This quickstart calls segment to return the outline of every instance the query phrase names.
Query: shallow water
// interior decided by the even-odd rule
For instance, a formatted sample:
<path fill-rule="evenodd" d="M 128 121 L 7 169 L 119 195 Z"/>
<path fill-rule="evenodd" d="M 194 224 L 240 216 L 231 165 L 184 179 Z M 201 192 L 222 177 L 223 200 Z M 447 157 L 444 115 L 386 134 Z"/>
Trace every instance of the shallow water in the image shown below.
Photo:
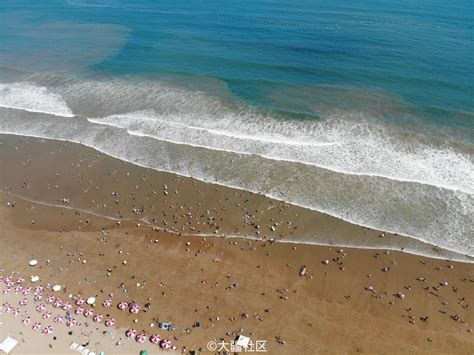
<path fill-rule="evenodd" d="M 458 1 L 446 8 L 438 1 L 393 4 L 301 1 L 293 3 L 283 1 L 247 2 L 135 2 L 99 1 L 51 1 L 46 5 L 31 1 L 7 2 L 0 4 L 0 107 L 0 132 L 30 135 L 76 141 L 137 164 L 262 193 L 324 212 L 361 225 L 403 234 L 458 252 L 474 255 L 474 171 L 473 58 L 472 3 Z"/>

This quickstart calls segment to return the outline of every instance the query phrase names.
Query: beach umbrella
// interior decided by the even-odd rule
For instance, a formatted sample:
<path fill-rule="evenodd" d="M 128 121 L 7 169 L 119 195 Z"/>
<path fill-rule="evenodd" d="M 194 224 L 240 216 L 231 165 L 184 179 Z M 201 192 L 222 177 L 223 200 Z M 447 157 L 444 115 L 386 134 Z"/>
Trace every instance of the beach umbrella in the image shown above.
<path fill-rule="evenodd" d="M 59 308 L 63 305 L 63 301 L 59 299 L 56 299 L 53 304 L 53 307 L 58 308 Z"/>
<path fill-rule="evenodd" d="M 172 346 L 172 344 L 170 340 L 166 339 L 165 339 L 160 342 L 160 344 L 161 348 L 166 349 L 170 349 Z"/>
<path fill-rule="evenodd" d="M 137 332 L 135 329 L 131 328 L 130 328 L 125 332 L 127 333 L 125 333 L 127 337 L 134 337 L 136 336 Z"/>
<path fill-rule="evenodd" d="M 30 277 L 30 281 L 34 283 L 38 281 L 39 281 L 40 277 L 39 279 L 39 276 L 35 275 L 33 275 Z"/>
<path fill-rule="evenodd" d="M 41 323 L 37 322 L 35 322 L 34 324 L 33 322 L 32 328 L 33 330 L 37 330 L 41 328 Z"/>
<path fill-rule="evenodd" d="M 7 282 L 6 285 L 8 287 L 13 287 L 15 284 L 11 281 L 9 282 Z"/>
<path fill-rule="evenodd" d="M 76 325 L 76 321 L 73 319 L 71 319 L 67 321 L 66 324 L 67 327 L 74 327 L 72 326 Z"/>
<path fill-rule="evenodd" d="M 154 344 L 158 344 L 159 343 L 161 339 L 160 335 L 156 334 L 154 334 L 150 336 L 150 342 Z"/>
<path fill-rule="evenodd" d="M 14 287 L 14 290 L 15 292 L 19 292 L 24 288 L 20 285 L 18 285 Z"/>
<path fill-rule="evenodd" d="M 26 298 L 24 298 L 20 300 L 19 303 L 20 306 L 24 306 L 27 305 L 28 301 Z"/>
<path fill-rule="evenodd" d="M 29 261 L 29 265 L 32 266 L 33 266 L 37 265 L 38 261 L 34 259 L 33 259 Z"/>
<path fill-rule="evenodd" d="M 110 307 L 112 305 L 112 301 L 111 299 L 107 299 L 102 302 L 102 306 L 106 307 Z"/>
<path fill-rule="evenodd" d="M 109 318 L 105 320 L 105 326 L 109 327 L 114 326 L 116 322 L 115 319 L 111 318 Z"/>
<path fill-rule="evenodd" d="M 16 317 L 17 316 L 20 314 L 20 309 L 18 308 L 15 309 L 14 307 L 13 310 L 11 312 L 12 315 Z"/>
<path fill-rule="evenodd" d="M 94 314 L 92 309 L 88 309 L 86 310 L 85 310 L 83 314 L 84 316 L 89 318 L 93 316 L 93 314 Z"/>
<path fill-rule="evenodd" d="M 25 282 L 25 279 L 22 277 L 18 278 L 16 281 L 17 283 L 21 283 Z"/>
<path fill-rule="evenodd" d="M 136 314 L 140 311 L 140 308 L 138 304 L 134 303 L 130 305 L 130 312 Z"/>
<path fill-rule="evenodd" d="M 11 289 L 12 288 L 8 287 L 3 291 L 3 295 L 4 293 L 5 295 L 11 293 Z"/>
<path fill-rule="evenodd" d="M 145 334 L 141 333 L 141 334 L 136 335 L 135 340 L 139 343 L 144 343 L 146 339 L 146 338 Z"/>
<path fill-rule="evenodd" d="M 120 310 L 124 310 L 125 309 L 128 307 L 128 303 L 124 302 L 120 302 L 117 306 Z"/>
<path fill-rule="evenodd" d="M 65 302 L 62 306 L 61 308 L 64 310 L 66 310 L 66 311 L 71 309 L 72 307 L 71 303 L 67 302 Z"/>
<path fill-rule="evenodd" d="M 30 317 L 26 317 L 24 318 L 23 318 L 21 322 L 22 322 L 23 325 L 29 325 L 31 323 L 31 319 Z"/>
<path fill-rule="evenodd" d="M 12 276 L 8 276 L 4 278 L 4 282 L 7 283 L 8 283 L 12 282 L 13 278 Z"/>
<path fill-rule="evenodd" d="M 53 291 L 56 292 L 60 291 L 62 287 L 60 286 L 62 285 L 54 285 L 52 288 Z"/>
<path fill-rule="evenodd" d="M 48 296 L 46 299 L 46 303 L 50 304 L 54 302 L 56 298 L 52 296 Z"/>
<path fill-rule="evenodd" d="M 45 319 L 47 319 L 51 317 L 51 312 L 46 312 L 42 314 L 42 318 Z"/>
<path fill-rule="evenodd" d="M 42 294 L 36 294 L 34 297 L 34 301 L 39 301 L 43 298 Z"/>
<path fill-rule="evenodd" d="M 81 306 L 85 303 L 84 297 L 83 299 L 82 297 L 77 299 L 76 300 L 76 305 Z"/>
<path fill-rule="evenodd" d="M 43 304 L 38 304 L 36 307 L 36 311 L 41 313 L 42 312 L 46 309 L 46 306 Z"/>
<path fill-rule="evenodd" d="M 35 294 L 43 292 L 44 288 L 43 286 L 37 286 L 36 288 L 35 286 L 34 292 Z"/>
<path fill-rule="evenodd" d="M 95 303 L 96 299 L 95 297 L 89 297 L 86 301 L 87 304 L 91 305 Z"/>
<path fill-rule="evenodd" d="M 63 321 L 63 317 L 59 315 L 58 315 L 54 317 L 53 321 L 56 323 L 62 323 Z"/>
<path fill-rule="evenodd" d="M 26 287 L 28 288 L 24 288 L 22 292 L 23 295 L 28 295 L 31 291 L 31 287 Z"/>
<path fill-rule="evenodd" d="M 101 322 L 103 319 L 103 315 L 101 314 L 97 314 L 93 317 L 93 321 L 96 322 Z"/>
<path fill-rule="evenodd" d="M 82 315 L 84 312 L 84 308 L 82 307 L 78 307 L 76 308 L 74 313 L 77 315 Z"/>
<path fill-rule="evenodd" d="M 52 333 L 53 332 L 53 328 L 50 326 L 48 326 L 42 329 L 42 334 L 43 334 L 47 335 Z"/>

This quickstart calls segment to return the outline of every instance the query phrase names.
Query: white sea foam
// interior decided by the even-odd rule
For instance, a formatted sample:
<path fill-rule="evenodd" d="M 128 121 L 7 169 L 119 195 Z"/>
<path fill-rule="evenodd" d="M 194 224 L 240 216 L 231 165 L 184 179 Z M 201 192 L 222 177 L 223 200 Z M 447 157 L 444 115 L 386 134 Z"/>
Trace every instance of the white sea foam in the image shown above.
<path fill-rule="evenodd" d="M 74 117 L 73 113 L 64 101 L 60 95 L 50 91 L 47 88 L 24 82 L 19 83 L 0 84 L 0 105 L 1 107 L 18 109 L 33 112 L 44 113 L 68 117 Z"/>

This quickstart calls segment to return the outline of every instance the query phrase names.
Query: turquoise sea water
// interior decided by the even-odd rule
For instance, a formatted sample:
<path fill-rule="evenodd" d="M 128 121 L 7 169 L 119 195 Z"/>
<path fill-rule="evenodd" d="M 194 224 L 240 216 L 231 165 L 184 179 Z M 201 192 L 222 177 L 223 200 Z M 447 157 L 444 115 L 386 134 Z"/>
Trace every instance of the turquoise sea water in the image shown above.
<path fill-rule="evenodd" d="M 396 232 L 459 252 L 474 255 L 474 100 L 474 10 L 472 1 L 362 1 L 183 1 L 57 0 L 45 2 L 5 0 L 0 5 L 0 132 L 64 139 L 92 146 L 108 154 L 143 165 L 266 194 L 343 218 L 354 223 Z M 306 240 L 317 242 L 323 236 L 309 235 Z"/>

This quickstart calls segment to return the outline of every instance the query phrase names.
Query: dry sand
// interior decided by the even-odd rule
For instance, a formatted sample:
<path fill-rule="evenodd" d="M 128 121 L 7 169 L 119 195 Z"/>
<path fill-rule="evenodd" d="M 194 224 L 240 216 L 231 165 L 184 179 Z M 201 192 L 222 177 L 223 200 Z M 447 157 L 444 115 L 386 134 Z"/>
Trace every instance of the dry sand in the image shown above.
<path fill-rule="evenodd" d="M 73 328 L 47 321 L 54 326 L 54 334 L 43 335 L 20 323 L 24 313 L 16 317 L 9 313 L 0 315 L 0 340 L 9 335 L 24 340 L 13 353 L 66 353 L 70 342 L 87 343 L 90 349 L 110 353 L 138 354 L 141 348 L 155 354 L 159 348 L 148 341 L 141 345 L 125 337 L 125 330 L 132 327 L 149 335 L 155 333 L 171 340 L 178 349 L 205 351 L 209 341 L 230 343 L 240 333 L 254 340 L 265 340 L 268 353 L 301 354 L 355 352 L 380 353 L 410 352 L 471 353 L 474 348 L 473 328 L 474 316 L 470 304 L 474 295 L 474 265 L 418 256 L 396 251 L 343 248 L 278 242 L 282 237 L 296 240 L 310 233 L 322 233 L 340 241 L 341 236 L 377 241 L 382 233 L 350 224 L 322 214 L 256 195 L 134 166 L 77 144 L 1 135 L 0 156 L 0 268 L 4 277 L 16 271 L 15 278 L 39 275 L 41 284 L 61 284 L 65 289 L 54 294 L 66 301 L 70 296 L 97 297 L 95 312 L 116 319 L 117 327 L 107 328 L 82 316 L 73 316 L 82 324 Z M 23 295 L 13 292 L 0 296 L 2 305 L 7 302 L 39 319 L 31 294 L 28 307 L 17 306 Z M 116 304 L 121 301 L 137 303 L 142 308 L 138 314 L 118 310 Z M 156 329 L 156 322 L 173 322 L 175 331 Z M 246 235 L 260 239 L 225 238 L 220 235 Z M 105 309 L 100 302 L 112 298 L 113 306 Z M 40 262 L 34 267 L 28 266 L 28 261 L 34 258 Z M 64 313 L 50 306 L 53 315 Z M 307 272 L 300 276 L 303 265 Z M 397 238 L 388 234 L 382 238 Z"/>

